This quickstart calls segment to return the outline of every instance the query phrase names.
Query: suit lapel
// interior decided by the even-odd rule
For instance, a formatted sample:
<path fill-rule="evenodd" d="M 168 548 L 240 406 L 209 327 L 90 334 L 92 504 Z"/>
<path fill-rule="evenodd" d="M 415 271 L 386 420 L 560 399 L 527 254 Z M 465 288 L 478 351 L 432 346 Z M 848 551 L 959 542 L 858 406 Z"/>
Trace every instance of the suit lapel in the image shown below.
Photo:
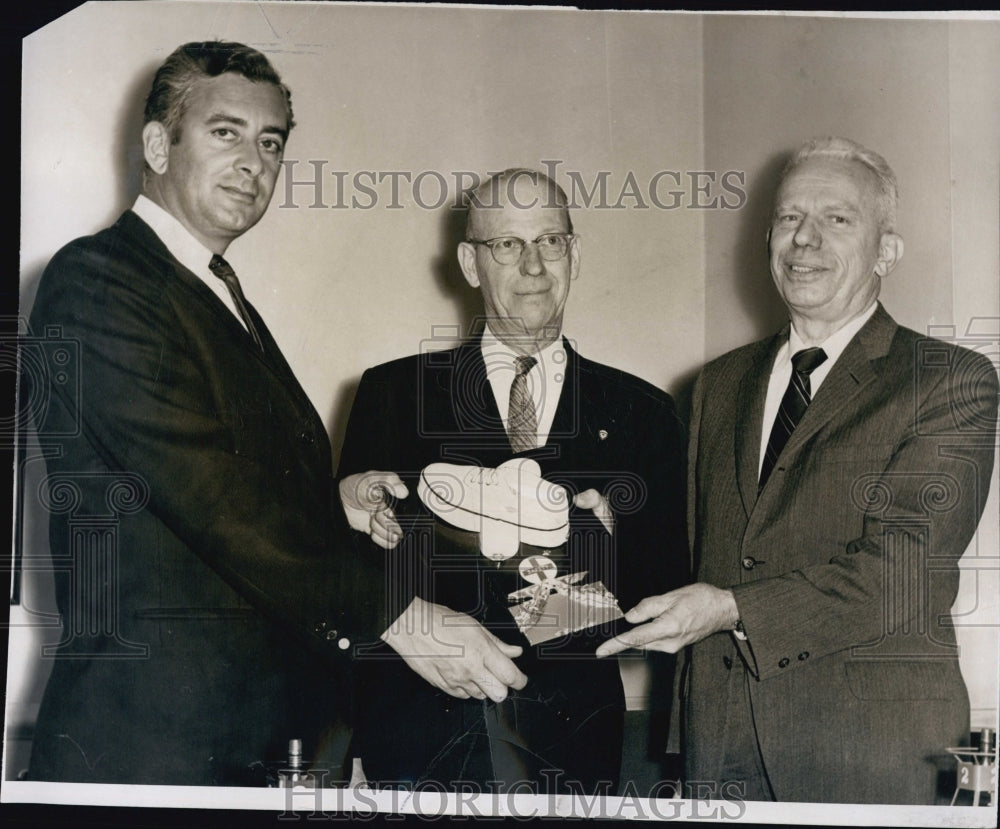
<path fill-rule="evenodd" d="M 173 276 L 187 295 L 180 300 L 180 312 L 184 312 L 190 302 L 196 303 L 215 319 L 211 325 L 227 330 L 226 341 L 234 347 L 242 348 L 248 359 L 256 360 L 283 385 L 294 398 L 313 415 L 315 410 L 290 368 L 260 315 L 248 302 L 248 308 L 264 344 L 263 354 L 243 325 L 202 280 L 183 265 L 173 256 L 153 230 L 139 217 L 131 211 L 126 211 L 119 220 L 122 230 L 138 245 L 160 260 L 161 266 L 169 276 Z"/>
<path fill-rule="evenodd" d="M 580 369 L 579 358 L 567 339 L 563 336 L 563 345 L 567 359 L 562 387 L 550 431 L 550 443 L 557 438 L 578 436 L 582 425 L 580 419 L 585 411 L 590 411 L 590 406 L 580 405 L 583 391 L 580 381 Z"/>
<path fill-rule="evenodd" d="M 735 452 L 737 468 L 737 478 L 743 504 L 747 515 L 751 513 L 757 500 L 760 459 L 760 449 L 763 438 L 763 415 L 771 370 L 776 354 L 788 338 L 788 326 L 784 330 L 762 345 L 754 359 L 750 368 L 741 379 L 737 393 L 737 416 L 735 420 Z"/>
<path fill-rule="evenodd" d="M 855 405 L 857 398 L 870 383 L 878 378 L 871 362 L 885 356 L 897 328 L 896 324 L 880 304 L 874 315 L 849 343 L 824 381 L 791 436 L 782 453 L 787 460 L 792 458 L 821 428 L 846 409 Z"/>

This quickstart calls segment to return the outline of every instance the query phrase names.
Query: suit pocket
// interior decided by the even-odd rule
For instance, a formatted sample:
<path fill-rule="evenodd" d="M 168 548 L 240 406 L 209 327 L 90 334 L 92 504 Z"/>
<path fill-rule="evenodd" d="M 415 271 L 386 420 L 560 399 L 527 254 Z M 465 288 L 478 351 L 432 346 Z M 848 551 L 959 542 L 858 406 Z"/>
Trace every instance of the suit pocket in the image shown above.
<path fill-rule="evenodd" d="M 890 701 L 913 700 L 960 700 L 966 697 L 966 691 L 957 662 L 950 660 L 919 661 L 911 660 L 856 660 L 845 662 L 846 682 L 851 693 L 856 699 Z"/>

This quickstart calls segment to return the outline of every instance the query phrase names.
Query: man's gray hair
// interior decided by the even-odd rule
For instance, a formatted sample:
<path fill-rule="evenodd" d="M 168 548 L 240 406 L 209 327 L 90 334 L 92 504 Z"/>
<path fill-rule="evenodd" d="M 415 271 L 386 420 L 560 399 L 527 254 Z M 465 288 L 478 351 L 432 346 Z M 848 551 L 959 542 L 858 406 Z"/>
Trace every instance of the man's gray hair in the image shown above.
<path fill-rule="evenodd" d="M 795 152 L 782 173 L 782 180 L 798 166 L 810 158 L 831 158 L 856 162 L 864 166 L 873 177 L 876 187 L 876 206 L 880 232 L 894 232 L 896 227 L 898 195 L 896 176 L 884 158 L 877 153 L 852 140 L 840 137 L 827 136 L 810 139 Z"/>

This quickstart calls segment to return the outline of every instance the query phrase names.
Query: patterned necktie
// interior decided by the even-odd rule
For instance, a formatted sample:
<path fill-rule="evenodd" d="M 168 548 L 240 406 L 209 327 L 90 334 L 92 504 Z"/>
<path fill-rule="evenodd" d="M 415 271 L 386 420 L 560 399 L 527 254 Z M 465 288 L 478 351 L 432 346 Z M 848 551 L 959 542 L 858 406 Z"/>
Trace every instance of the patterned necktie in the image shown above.
<path fill-rule="evenodd" d="M 516 373 L 510 391 L 508 414 L 508 433 L 510 444 L 514 452 L 518 453 L 535 447 L 537 440 L 537 417 L 534 402 L 528 389 L 526 375 L 537 362 L 536 358 L 528 356 L 519 356 L 515 358 Z"/>
<path fill-rule="evenodd" d="M 828 358 L 822 348 L 814 347 L 796 352 L 792 357 L 793 371 L 779 408 L 766 448 L 759 481 L 759 492 L 763 487 L 774 468 L 781 452 L 811 401 L 811 392 L 809 375 Z"/>
<path fill-rule="evenodd" d="M 225 283 L 233 302 L 249 333 L 259 348 L 263 353 L 263 344 L 248 309 L 246 300 L 235 272 L 226 260 L 218 254 L 214 254 L 208 266 L 213 274 Z"/>

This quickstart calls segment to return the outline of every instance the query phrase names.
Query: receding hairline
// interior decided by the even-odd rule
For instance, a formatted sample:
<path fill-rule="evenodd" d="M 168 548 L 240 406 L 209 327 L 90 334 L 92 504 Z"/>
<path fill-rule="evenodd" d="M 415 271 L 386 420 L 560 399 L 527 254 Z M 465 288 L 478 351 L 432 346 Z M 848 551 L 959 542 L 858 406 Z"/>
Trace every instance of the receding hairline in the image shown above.
<path fill-rule="evenodd" d="M 536 206 L 537 198 L 533 204 L 521 204 L 519 199 L 513 196 L 514 190 L 529 186 L 534 192 L 544 191 L 547 198 L 542 208 L 559 210 L 564 219 L 568 231 L 573 232 L 572 219 L 569 212 L 569 200 L 562 187 L 542 171 L 521 167 L 513 167 L 488 177 L 466 193 L 467 220 L 466 225 L 466 240 L 476 238 L 475 227 L 479 214 L 489 215 L 485 211 L 502 209 L 512 204 L 516 208 L 527 208 Z"/>
<path fill-rule="evenodd" d="M 778 196 L 788 177 L 797 169 L 811 160 L 818 159 L 840 161 L 864 170 L 873 193 L 880 232 L 895 232 L 898 206 L 898 188 L 895 174 L 883 156 L 853 140 L 834 136 L 823 136 L 811 139 L 803 144 L 791 155 L 782 172 L 778 188 Z"/>

